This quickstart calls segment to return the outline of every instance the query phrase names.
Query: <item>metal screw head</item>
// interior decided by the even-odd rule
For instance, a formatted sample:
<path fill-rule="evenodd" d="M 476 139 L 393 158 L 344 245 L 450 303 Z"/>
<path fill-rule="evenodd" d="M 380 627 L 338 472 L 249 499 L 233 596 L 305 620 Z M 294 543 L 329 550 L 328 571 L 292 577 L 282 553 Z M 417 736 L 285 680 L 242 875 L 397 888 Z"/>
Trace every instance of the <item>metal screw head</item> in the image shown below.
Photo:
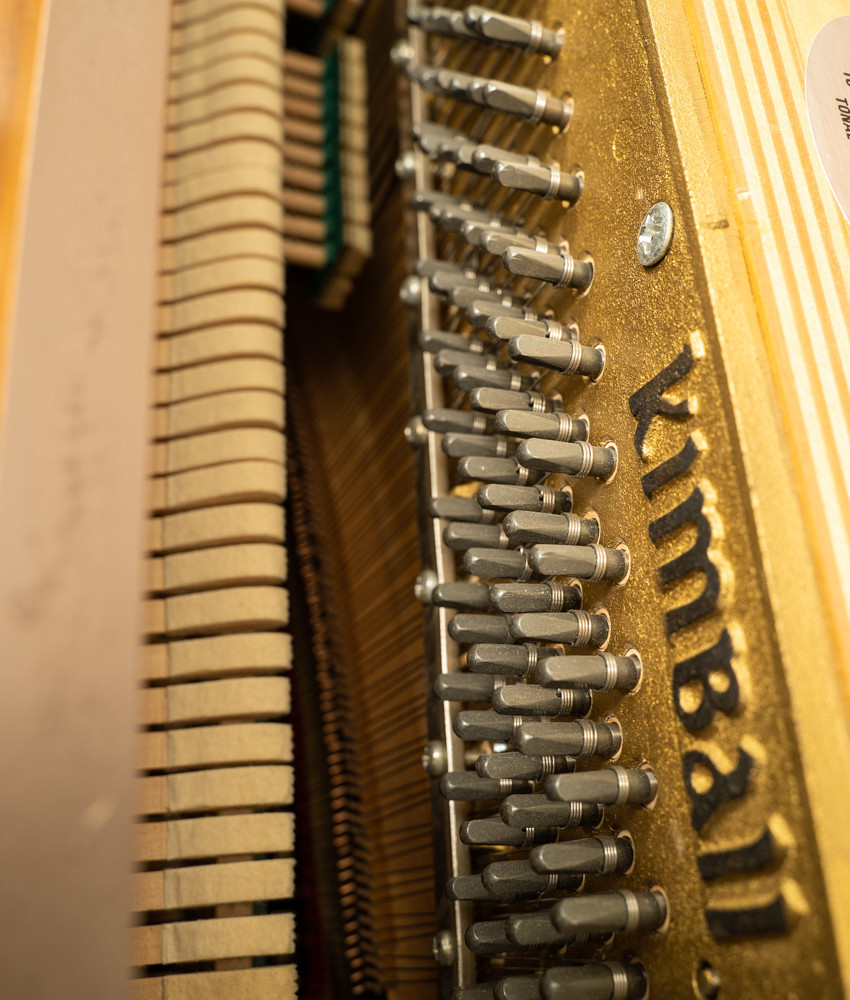
<path fill-rule="evenodd" d="M 659 202 L 651 207 L 644 218 L 640 228 L 637 240 L 637 255 L 640 263 L 645 267 L 652 267 L 661 261 L 670 249 L 674 230 L 674 217 L 672 209 L 667 203 Z"/>
<path fill-rule="evenodd" d="M 453 936 L 450 931 L 444 929 L 437 932 L 432 941 L 432 953 L 437 964 L 443 966 L 450 966 L 454 964 L 456 956 L 456 951 Z"/>
<path fill-rule="evenodd" d="M 408 445 L 412 447 L 422 447 L 427 441 L 428 431 L 421 416 L 417 415 L 409 420 L 404 429 L 404 438 Z"/>
<path fill-rule="evenodd" d="M 706 961 L 702 961 L 697 967 L 694 974 L 694 981 L 695 993 L 700 1000 L 717 1000 L 720 994 L 721 980 L 718 971 Z"/>
<path fill-rule="evenodd" d="M 423 748 L 421 760 L 423 768 L 430 777 L 439 777 L 446 773 L 448 765 L 447 756 L 447 749 L 445 743 L 439 740 L 432 740 Z"/>
<path fill-rule="evenodd" d="M 420 572 L 415 581 L 414 586 L 414 596 L 421 604 L 430 604 L 433 590 L 439 582 L 436 573 L 432 570 L 428 569 Z"/>
<path fill-rule="evenodd" d="M 410 308 L 418 307 L 421 301 L 422 287 L 421 282 L 418 276 L 412 275 L 404 279 L 401 285 L 399 294 L 401 300 L 404 305 Z"/>
<path fill-rule="evenodd" d="M 401 180 L 412 180 L 415 175 L 415 169 L 416 165 L 414 152 L 411 150 L 407 150 L 396 159 L 394 167 L 397 177 Z"/>
<path fill-rule="evenodd" d="M 415 58 L 415 52 L 412 45 L 405 40 L 399 40 L 392 48 L 390 54 L 391 60 L 396 67 L 401 69 L 412 63 Z"/>

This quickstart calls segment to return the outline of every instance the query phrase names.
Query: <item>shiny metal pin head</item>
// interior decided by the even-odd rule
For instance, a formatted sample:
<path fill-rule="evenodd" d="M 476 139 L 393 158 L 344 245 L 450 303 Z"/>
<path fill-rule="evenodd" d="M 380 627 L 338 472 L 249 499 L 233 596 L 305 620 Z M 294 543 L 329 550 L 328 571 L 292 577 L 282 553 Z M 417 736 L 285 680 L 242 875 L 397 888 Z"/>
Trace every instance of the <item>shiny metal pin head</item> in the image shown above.
<path fill-rule="evenodd" d="M 548 486 L 517 487 L 486 484 L 478 490 L 477 501 L 482 508 L 495 511 L 513 511 L 520 510 L 563 513 L 571 511 L 573 498 L 571 488 L 565 488 L 556 490 Z"/>
<path fill-rule="evenodd" d="M 494 427 L 498 427 L 499 432 L 514 437 L 533 438 L 567 442 L 586 441 L 589 431 L 588 421 L 586 417 L 573 417 L 561 411 L 550 413 L 532 412 L 528 410 L 506 409 L 497 413 Z"/>
<path fill-rule="evenodd" d="M 605 353 L 599 348 L 581 344 L 575 340 L 561 341 L 523 334 L 512 338 L 509 342 L 509 354 L 513 360 L 542 366 L 558 371 L 564 375 L 578 375 L 585 376 L 595 381 L 601 377 L 605 364 Z"/>
<path fill-rule="evenodd" d="M 610 632 L 610 622 L 604 614 L 592 614 L 582 611 L 575 610 L 562 613 L 523 613 L 511 616 L 509 620 L 509 630 L 515 641 L 520 642 L 526 640 L 559 643 L 577 647 L 589 645 L 602 646 L 607 642 Z"/>
<path fill-rule="evenodd" d="M 629 870 L 634 862 L 634 844 L 629 836 L 600 836 L 591 838 L 585 838 L 553 844 L 542 845 L 531 852 L 529 860 L 534 870 L 544 874 L 563 872 L 601 875 L 625 872 Z"/>
<path fill-rule="evenodd" d="M 495 163 L 491 170 L 491 176 L 496 182 L 505 187 L 530 192 L 548 200 L 564 201 L 572 205 L 578 201 L 582 188 L 581 180 L 579 176 L 562 171 L 557 164 L 522 164 L 508 163 Z"/>
<path fill-rule="evenodd" d="M 593 266 L 590 261 L 578 259 L 563 253 L 540 252 L 519 247 L 511 247 L 506 250 L 502 257 L 503 267 L 512 273 L 525 276 L 552 284 L 557 288 L 573 288 L 581 292 L 588 289 L 593 279 Z"/>
<path fill-rule="evenodd" d="M 424 425 L 428 430 L 438 433 L 445 433 L 454 432 L 484 435 L 493 433 L 494 425 L 492 419 L 481 413 L 448 408 L 434 408 L 423 411 L 422 418 Z"/>
<path fill-rule="evenodd" d="M 489 586 L 489 599 L 492 607 L 505 614 L 511 614 L 529 612 L 557 612 L 575 609 L 581 606 L 582 592 L 579 584 L 563 584 L 552 581 L 537 583 L 532 582 L 520 583 L 499 583 Z"/>
<path fill-rule="evenodd" d="M 563 44 L 564 36 L 563 29 L 552 30 L 545 27 L 539 22 L 511 16 L 477 5 L 471 5 L 464 11 L 464 19 L 467 25 L 483 37 L 502 45 L 516 47 L 530 53 L 539 53 L 553 58 L 557 56 Z"/>
<path fill-rule="evenodd" d="M 486 611 L 490 608 L 489 599 L 489 589 L 487 585 L 461 581 L 454 581 L 441 583 L 436 585 L 431 595 L 431 603 L 438 607 L 444 607 L 464 611 Z M 441 675 L 445 676 L 460 676 L 458 675 Z"/>
<path fill-rule="evenodd" d="M 517 459 L 525 467 L 547 472 L 554 472 L 579 478 L 593 477 L 605 480 L 609 479 L 616 473 L 617 457 L 612 448 L 592 446 L 585 441 L 571 442 L 545 440 L 533 438 L 523 442 L 517 449 Z"/>

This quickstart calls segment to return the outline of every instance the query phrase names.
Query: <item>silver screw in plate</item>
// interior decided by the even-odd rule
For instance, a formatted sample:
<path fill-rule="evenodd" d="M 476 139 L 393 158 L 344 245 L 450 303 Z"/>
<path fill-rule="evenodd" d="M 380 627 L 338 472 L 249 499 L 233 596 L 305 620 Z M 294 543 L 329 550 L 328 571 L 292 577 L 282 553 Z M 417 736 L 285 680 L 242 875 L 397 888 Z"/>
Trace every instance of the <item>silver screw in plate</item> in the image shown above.
<path fill-rule="evenodd" d="M 432 953 L 437 964 L 441 966 L 449 966 L 454 964 L 456 956 L 456 950 L 453 935 L 449 930 L 444 929 L 437 932 L 433 939 L 432 946 Z"/>
<path fill-rule="evenodd" d="M 447 772 L 448 766 L 447 749 L 445 743 L 440 740 L 432 740 L 423 748 L 421 760 L 423 768 L 428 775 L 432 777 L 439 777 Z"/>
<path fill-rule="evenodd" d="M 430 569 L 424 569 L 417 576 L 414 583 L 414 597 L 421 603 L 425 605 L 430 605 L 433 591 L 439 582 L 438 576 L 434 570 Z"/>
<path fill-rule="evenodd" d="M 405 427 L 403 432 L 406 443 L 412 447 L 422 447 L 427 442 L 428 432 L 423 420 L 421 416 L 417 415 L 410 419 Z"/>
<path fill-rule="evenodd" d="M 398 178 L 402 180 L 410 180 L 414 179 L 416 165 L 415 156 L 412 150 L 407 150 L 400 155 L 396 160 L 394 169 Z"/>
<path fill-rule="evenodd" d="M 418 276 L 414 275 L 410 275 L 404 279 L 401 285 L 399 295 L 401 300 L 404 305 L 410 308 L 417 308 L 421 302 L 422 290 L 422 285 Z"/>
<path fill-rule="evenodd" d="M 670 248 L 674 231 L 674 217 L 672 208 L 666 202 L 658 202 L 651 207 L 644 218 L 640 228 L 637 240 L 637 255 L 640 263 L 645 267 L 654 266 L 662 260 Z"/>

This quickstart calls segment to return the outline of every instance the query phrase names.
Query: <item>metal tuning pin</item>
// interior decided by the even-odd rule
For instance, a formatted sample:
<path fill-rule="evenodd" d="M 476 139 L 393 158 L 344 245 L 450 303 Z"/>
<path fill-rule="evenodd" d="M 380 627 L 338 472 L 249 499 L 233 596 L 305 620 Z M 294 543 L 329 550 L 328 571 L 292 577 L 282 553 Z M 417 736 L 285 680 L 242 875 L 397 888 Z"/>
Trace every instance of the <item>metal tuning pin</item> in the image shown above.
<path fill-rule="evenodd" d="M 474 246 L 479 246 L 479 242 L 485 234 L 494 232 L 506 235 L 515 234 L 523 240 L 529 235 L 520 225 L 508 222 L 499 215 L 491 215 L 489 219 L 484 222 L 474 218 L 467 219 L 462 226 L 460 231 L 468 243 Z"/>
<path fill-rule="evenodd" d="M 459 458 L 469 456 L 487 456 L 500 458 L 514 455 L 516 444 L 505 437 L 489 435 L 447 433 L 443 438 L 441 447 L 444 453 L 450 457 Z"/>
<path fill-rule="evenodd" d="M 632 691 L 638 686 L 641 674 L 641 664 L 637 655 L 618 656 L 606 652 L 594 655 L 554 656 L 540 662 L 536 671 L 536 681 L 544 686 L 559 686 L 582 687 L 597 691 L 623 690 Z"/>
<path fill-rule="evenodd" d="M 523 549 L 501 550 L 485 548 L 470 548 L 464 555 L 463 566 L 466 572 L 473 576 L 488 578 L 527 580 L 532 573 Z"/>
<path fill-rule="evenodd" d="M 460 644 L 466 644 L 485 643 L 489 644 L 502 643 L 511 643 L 512 639 L 508 631 L 506 620 L 502 616 L 479 614 L 460 613 L 453 616 L 448 625 L 448 632 L 452 639 Z"/>
<path fill-rule="evenodd" d="M 457 139 L 468 140 L 468 136 L 444 125 L 432 122 L 420 122 L 414 124 L 412 130 L 415 141 L 421 150 L 428 156 L 433 156 L 437 154 L 441 143 Z"/>
<path fill-rule="evenodd" d="M 501 846 L 523 848 L 555 842 L 558 836 L 558 828 L 532 828 L 520 829 L 507 826 L 499 816 L 490 818 L 469 820 L 462 823 L 459 829 L 460 841 L 469 846 Z"/>
<path fill-rule="evenodd" d="M 527 721 L 520 724 L 513 734 L 515 745 L 520 752 L 534 756 L 557 754 L 577 758 L 583 758 L 596 756 L 610 758 L 615 757 L 622 747 L 622 730 L 617 722 L 594 723 L 584 718 L 569 722 L 548 723 L 537 721 Z"/>
<path fill-rule="evenodd" d="M 467 651 L 467 666 L 470 671 L 477 673 L 484 673 L 520 677 L 529 676 L 537 667 L 539 662 L 550 656 L 557 656 L 559 652 L 558 648 L 538 647 L 531 644 L 513 645 L 477 644 Z"/>
<path fill-rule="evenodd" d="M 532 788 L 532 782 L 501 779 L 502 780 L 482 778 L 474 772 L 449 772 L 440 779 L 440 791 L 444 798 L 451 801 L 500 801 L 510 794 L 523 793 Z"/>
<path fill-rule="evenodd" d="M 579 291 L 584 291 L 590 286 L 593 276 L 593 266 L 590 262 L 574 258 L 566 254 L 543 253 L 518 247 L 510 247 L 502 256 L 503 267 L 510 272 L 553 284 L 557 288 L 573 288 Z"/>
<path fill-rule="evenodd" d="M 601 377 L 605 364 L 605 353 L 598 348 L 581 344 L 574 340 L 558 341 L 524 334 L 510 339 L 508 347 L 510 357 L 516 361 L 538 364 L 557 371 L 564 375 L 576 375 L 585 376 L 595 381 Z"/>
<path fill-rule="evenodd" d="M 461 480 L 468 482 L 474 482 L 478 481 L 520 486 L 536 483 L 543 475 L 520 466 L 514 458 L 493 458 L 474 456 L 469 456 L 458 460 L 458 475 Z"/>
<path fill-rule="evenodd" d="M 451 139 L 447 139 L 440 143 L 437 152 L 438 158 L 452 163 L 466 169 L 474 169 L 472 160 L 476 144 L 473 139 L 457 136 Z"/>
<path fill-rule="evenodd" d="M 538 583 L 502 583 L 490 585 L 489 598 L 492 608 L 506 614 L 514 614 L 526 612 L 558 612 L 580 608 L 582 599 L 582 591 L 578 584 L 563 584 L 552 581 Z"/>
<path fill-rule="evenodd" d="M 490 175 L 494 168 L 502 164 L 528 165 L 535 164 L 540 164 L 540 160 L 535 156 L 519 153 L 489 144 L 483 143 L 477 146 L 473 156 L 473 163 L 476 170 L 485 175 Z"/>
<path fill-rule="evenodd" d="M 508 619 L 510 633 L 516 641 L 526 640 L 559 643 L 576 647 L 591 645 L 598 646 L 604 645 L 610 635 L 610 624 L 607 617 L 601 614 L 591 614 L 578 609 L 563 613 L 524 613 L 513 615 Z"/>
<path fill-rule="evenodd" d="M 407 18 L 410 23 L 415 24 L 428 33 L 471 40 L 480 40 L 480 35 L 475 29 L 467 25 L 463 16 L 464 12 L 440 7 L 415 7 L 407 10 Z"/>
<path fill-rule="evenodd" d="M 438 79 L 439 68 L 428 65 L 416 63 L 412 58 L 408 58 L 412 53 L 412 45 L 409 52 L 403 47 L 398 46 L 393 49 L 393 54 L 397 53 L 398 57 L 397 64 L 404 60 L 402 68 L 409 79 L 416 83 L 427 91 L 434 93 L 442 93 L 443 89 Z"/>
<path fill-rule="evenodd" d="M 534 320 L 539 318 L 534 311 L 526 307 L 520 302 L 516 302 L 507 295 L 500 301 L 484 298 L 471 302 L 466 308 L 467 318 L 472 326 L 477 329 L 484 329 L 490 319 L 501 316 Z"/>
<path fill-rule="evenodd" d="M 438 433 L 447 433 L 454 432 L 484 435 L 493 433 L 494 427 L 493 420 L 484 415 L 485 414 L 446 408 L 426 409 L 422 415 L 423 422 L 428 430 Z"/>
<path fill-rule="evenodd" d="M 449 331 L 435 330 L 422 330 L 417 338 L 422 352 L 435 354 L 444 349 L 450 349 L 457 352 L 468 352 L 474 354 L 484 354 L 486 347 L 485 343 L 475 337 L 471 337 Z"/>
<path fill-rule="evenodd" d="M 606 769 L 583 772 L 579 774 L 551 776 L 546 782 L 546 792 L 549 797 L 559 801 L 594 802 L 609 806 L 617 807 L 627 804 L 647 805 L 657 797 L 658 783 L 656 775 L 650 768 L 628 769 L 616 765 Z"/>
<path fill-rule="evenodd" d="M 642 931 L 659 929 L 667 920 L 668 908 L 664 895 L 657 891 L 635 893 L 627 890 L 567 898 L 561 901 L 553 908 L 552 919 L 554 926 L 568 938 L 585 934 L 609 936 L 614 933 L 628 934 Z"/>
<path fill-rule="evenodd" d="M 483 485 L 478 492 L 478 503 L 482 508 L 493 511 L 512 511 L 521 510 L 550 513 L 569 513 L 572 507 L 572 491 L 568 488 L 556 490 L 548 486 L 517 487 L 494 485 Z"/>
<path fill-rule="evenodd" d="M 494 687 L 494 681 L 492 676 L 463 673 L 453 673 L 439 675 L 434 683 L 434 692 L 441 701 L 487 701 L 491 698 Z"/>
<path fill-rule="evenodd" d="M 617 456 L 612 448 L 592 446 L 585 441 L 569 442 L 532 439 L 524 442 L 518 450 L 518 458 L 521 463 L 529 468 L 547 472 L 555 472 L 580 478 L 593 477 L 605 480 L 612 478 L 617 466 Z"/>
<path fill-rule="evenodd" d="M 477 5 L 471 5 L 463 12 L 466 25 L 482 36 L 501 45 L 516 47 L 530 53 L 538 53 L 554 58 L 559 54 L 564 41 L 564 32 L 561 28 L 554 30 L 546 28 L 539 22 L 502 14 Z"/>
<path fill-rule="evenodd" d="M 489 254 L 500 257 L 511 247 L 520 247 L 545 252 L 560 253 L 561 249 L 558 244 L 552 243 L 542 236 L 504 233 L 497 230 L 490 230 L 484 232 L 480 237 L 478 245 Z"/>
<path fill-rule="evenodd" d="M 450 376 L 454 370 L 460 366 L 467 368 L 473 367 L 477 370 L 496 370 L 504 365 L 490 354 L 472 353 L 465 350 L 452 349 L 444 347 L 436 351 L 433 355 L 434 366 L 437 372 L 444 377 Z"/>
<path fill-rule="evenodd" d="M 534 871 L 527 860 L 493 862 L 482 871 L 482 883 L 492 897 L 500 902 L 509 902 L 531 900 L 565 891 L 577 891 L 581 886 L 585 877 L 566 874 L 542 875 Z"/>
<path fill-rule="evenodd" d="M 544 826 L 571 829 L 581 826 L 595 827 L 601 822 L 603 815 L 602 807 L 594 804 L 574 803 L 555 803 L 543 793 L 512 794 L 502 801 L 501 814 L 506 825 L 523 828 Z"/>
<path fill-rule="evenodd" d="M 541 976 L 511 976 L 497 982 L 494 991 L 494 997 L 498 1000 L 539 1000 L 542 996 L 540 990 Z"/>
<path fill-rule="evenodd" d="M 543 974 L 540 989 L 544 1000 L 637 1000 L 647 995 L 648 983 L 646 972 L 640 963 L 586 962 L 579 965 L 553 967 Z"/>
<path fill-rule="evenodd" d="M 465 710 L 456 714 L 452 724 L 455 734 L 462 740 L 474 742 L 481 740 L 495 740 L 506 741 L 512 738 L 515 728 L 525 720 L 516 717 L 502 716 L 492 711 Z M 556 824 L 537 824 L 541 825 L 558 825 Z M 548 800 L 544 794 L 541 798 Z M 524 825 L 531 826 L 535 824 L 530 823 Z"/>
<path fill-rule="evenodd" d="M 592 582 L 603 580 L 619 582 L 625 579 L 629 572 L 629 557 L 625 550 L 608 548 L 595 544 L 538 544 L 530 548 L 528 554 L 529 562 L 534 572 L 541 576 L 569 576 Z"/>
<path fill-rule="evenodd" d="M 504 549 L 508 547 L 508 539 L 500 525 L 470 524 L 466 522 L 450 522 L 443 531 L 443 539 L 448 548 L 458 551 L 463 551 L 473 548 L 485 548 Z"/>
<path fill-rule="evenodd" d="M 491 289 L 489 281 L 486 277 L 480 275 L 474 271 L 464 271 L 459 273 L 452 270 L 442 270 L 438 269 L 428 277 L 429 286 L 433 292 L 447 295 L 456 288 L 460 287 L 473 288 L 483 293 L 488 293 Z"/>
<path fill-rule="evenodd" d="M 500 217 L 485 210 L 476 209 L 467 202 L 438 202 L 429 208 L 429 215 L 432 221 L 448 231 L 460 233 L 464 223 L 468 221 L 477 221 L 491 227 L 502 228 L 506 231 L 517 228 L 503 222 Z"/>
<path fill-rule="evenodd" d="M 484 885 L 481 875 L 464 875 L 450 878 L 446 885 L 446 895 L 450 900 L 477 901 L 492 901 L 493 897 Z"/>
<path fill-rule="evenodd" d="M 597 542 L 599 537 L 599 523 L 595 520 L 581 517 L 575 514 L 547 514 L 524 511 L 515 511 L 506 517 L 503 523 L 503 530 L 512 545 L 533 545 L 537 543 L 552 543 L 576 546 L 587 546 Z M 563 610 L 558 607 L 545 610 Z"/>
<path fill-rule="evenodd" d="M 465 932 L 464 940 L 468 949 L 474 954 L 480 956 L 496 955 L 526 950 L 525 948 L 518 945 L 506 936 L 506 920 L 495 920 L 491 921 L 479 921 L 470 925 Z"/>
<path fill-rule="evenodd" d="M 436 606 L 465 611 L 485 611 L 489 609 L 489 588 L 484 584 L 478 584 L 467 582 L 447 582 L 436 585 L 431 594 L 431 603 Z"/>
<path fill-rule="evenodd" d="M 476 762 L 476 772 L 483 777 L 499 779 L 504 778 L 540 781 L 552 774 L 570 772 L 575 768 L 575 759 L 560 755 L 541 757 L 531 757 L 518 752 L 505 752 L 501 753 L 481 755 Z"/>
<path fill-rule="evenodd" d="M 513 914 L 507 920 L 506 933 L 509 939 L 519 946 L 525 948 L 559 948 L 567 943 L 565 937 L 555 928 L 551 918 L 551 910 L 539 910 L 534 912 Z"/>
<path fill-rule="evenodd" d="M 413 195 L 410 203 L 412 208 L 417 211 L 428 212 L 435 206 L 465 206 L 472 209 L 471 203 L 452 194 L 434 189 L 418 189 Z"/>
<path fill-rule="evenodd" d="M 419 258 L 414 267 L 414 271 L 417 276 L 428 279 L 437 273 L 451 273 L 461 276 L 467 276 L 475 273 L 474 269 L 458 263 L 447 261 L 437 258 Z"/>
<path fill-rule="evenodd" d="M 500 714 L 515 715 L 543 716 L 553 718 L 585 716 L 590 712 L 593 700 L 589 691 L 578 689 L 551 689 L 531 684 L 513 684 L 503 686 L 493 691 L 491 702 L 495 711 Z"/>
<path fill-rule="evenodd" d="M 533 849 L 529 859 L 533 869 L 542 874 L 562 873 L 603 875 L 628 872 L 634 862 L 634 844 L 629 836 L 599 836 L 543 845 Z"/>
<path fill-rule="evenodd" d="M 452 305 L 469 311 L 474 305 L 478 308 L 513 308 L 513 298 L 507 293 L 494 288 L 486 291 L 465 286 L 455 286 L 448 293 L 448 299 Z M 482 326 L 475 329 L 483 328 Z"/>
<path fill-rule="evenodd" d="M 469 245 L 479 249 L 483 248 L 484 239 L 492 235 L 497 235 L 501 238 L 508 241 L 508 245 L 518 245 L 525 246 L 529 241 L 533 243 L 537 239 L 521 231 L 516 231 L 516 227 L 511 227 L 511 231 L 505 231 L 501 226 L 493 226 L 473 220 L 467 220 L 461 227 L 461 234 Z"/>
<path fill-rule="evenodd" d="M 497 389 L 482 386 L 471 391 L 469 402 L 473 409 L 489 413 L 496 413 L 508 409 L 524 409 L 538 413 L 551 412 L 558 412 L 562 409 L 560 402 L 544 396 L 536 391 L 515 391 L 504 389 Z"/>
<path fill-rule="evenodd" d="M 468 391 L 480 387 L 486 387 L 516 392 L 526 390 L 534 383 L 534 379 L 511 369 L 491 369 L 465 363 L 458 366 L 452 373 L 452 379 L 461 390 Z"/>
<path fill-rule="evenodd" d="M 450 995 L 450 1000 L 493 1000 L 495 984 L 479 984 L 472 986 L 455 988 Z"/>
<path fill-rule="evenodd" d="M 543 317 L 536 321 L 518 320 L 507 317 L 496 317 L 487 324 L 485 329 L 489 336 L 498 340 L 509 341 L 516 337 L 525 335 L 551 339 L 555 341 L 572 341 L 578 339 L 578 331 L 576 326 L 569 324 L 562 324 L 555 320 L 547 317 Z"/>
<path fill-rule="evenodd" d="M 573 205 L 579 198 L 582 188 L 582 182 L 579 176 L 562 171 L 556 163 L 521 164 L 509 163 L 496 163 L 491 170 L 491 177 L 504 187 L 526 191 L 538 195 L 544 199 L 565 201 Z"/>
<path fill-rule="evenodd" d="M 497 512 L 482 509 L 475 499 L 463 497 L 446 496 L 431 499 L 428 503 L 428 510 L 432 517 L 477 523 L 492 523 Z"/>
<path fill-rule="evenodd" d="M 487 80 L 481 83 L 477 81 L 467 86 L 467 99 L 475 103 L 494 111 L 509 114 L 521 119 L 535 124 L 542 123 L 563 131 L 569 124 L 572 114 L 572 104 L 551 96 L 545 91 L 510 84 L 496 80 Z"/>
<path fill-rule="evenodd" d="M 532 412 L 519 409 L 506 409 L 498 412 L 494 426 L 501 433 L 516 437 L 521 437 L 568 442 L 586 441 L 589 430 L 589 421 L 584 417 L 573 417 L 561 411 L 549 413 Z"/>

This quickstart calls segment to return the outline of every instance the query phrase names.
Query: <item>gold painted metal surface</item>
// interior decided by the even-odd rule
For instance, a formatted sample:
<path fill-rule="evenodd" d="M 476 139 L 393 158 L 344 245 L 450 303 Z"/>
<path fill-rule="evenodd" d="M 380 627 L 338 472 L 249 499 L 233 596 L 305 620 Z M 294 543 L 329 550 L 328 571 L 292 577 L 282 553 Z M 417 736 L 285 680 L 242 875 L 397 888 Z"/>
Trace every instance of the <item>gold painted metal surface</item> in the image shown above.
<path fill-rule="evenodd" d="M 576 110 L 568 133 L 555 136 L 540 128 L 488 129 L 484 139 L 583 170 L 586 187 L 575 209 L 526 200 L 522 194 L 490 201 L 510 220 L 523 211 L 527 229 L 544 228 L 550 239 L 568 238 L 572 255 L 592 254 L 597 276 L 585 296 L 545 289 L 535 297 L 534 309 L 578 322 L 583 343 L 603 342 L 609 362 L 598 385 L 545 375 L 542 390 L 562 393 L 568 413 L 583 408 L 590 416 L 592 444 L 615 441 L 621 461 L 613 483 L 574 482 L 577 513 L 592 507 L 600 515 L 603 545 L 623 538 L 632 553 L 632 574 L 626 585 L 586 584 L 585 608 L 606 607 L 612 619 L 611 653 L 637 647 L 645 664 L 639 693 L 599 695 L 593 717 L 606 706 L 621 720 L 626 738 L 621 763 L 632 767 L 647 758 L 658 774 L 661 789 L 656 808 L 619 814 L 637 841 L 637 866 L 622 884 L 639 891 L 659 882 L 670 896 L 672 921 L 668 932 L 645 938 L 636 946 L 650 973 L 653 995 L 665 998 L 713 996 L 699 970 L 705 962 L 719 975 L 720 997 L 832 998 L 844 995 L 848 988 L 847 923 L 836 904 L 848 877 L 839 844 L 850 822 L 838 785 L 848 747 L 839 644 L 846 607 L 831 575 L 829 531 L 820 513 L 846 496 L 825 496 L 810 464 L 821 460 L 806 433 L 806 401 L 784 364 L 802 363 L 783 339 L 783 271 L 755 266 L 754 242 L 769 243 L 768 219 L 751 219 L 744 198 L 733 203 L 735 175 L 719 146 L 724 120 L 710 115 L 699 52 L 698 24 L 709 6 L 667 1 L 610 2 L 535 5 L 534 15 L 548 25 L 564 22 L 569 40 L 560 58 L 550 66 L 491 55 L 474 67 L 457 58 L 457 68 L 494 75 L 508 67 L 509 80 L 572 95 Z M 741 696 L 734 712 L 715 711 L 712 724 L 689 732 L 674 708 L 673 667 L 716 643 L 726 630 Z M 711 535 L 708 557 L 720 576 L 717 610 L 667 637 L 664 616 L 698 597 L 706 583 L 700 570 L 663 587 L 658 568 L 689 551 L 697 539 L 693 523 L 651 541 L 649 525 L 688 499 L 697 487 Z M 686 753 L 704 753 L 724 773 L 736 768 L 742 751 L 753 759 L 744 793 L 719 807 L 697 832 L 682 770 Z M 685 350 L 692 352 L 692 369 L 665 394 L 668 404 L 688 401 L 689 416 L 652 419 L 639 456 L 629 398 Z M 708 927 L 706 910 L 758 906 L 781 896 L 787 931 L 717 940 Z M 778 857 L 763 869 L 704 880 L 698 869 L 699 856 L 753 842 L 766 827 L 774 834 Z M 658 200 L 671 204 L 677 222 L 671 251 L 659 266 L 645 270 L 636 258 L 636 237 L 645 212 Z M 690 468 L 646 498 L 640 478 L 680 452 L 690 437 L 699 452 Z M 468 112 L 436 100 L 435 117 L 470 130 Z M 802 255 L 792 262 L 800 273 L 823 266 L 834 276 L 843 265 Z M 696 710 L 703 688 L 692 684 L 679 695 L 682 711 Z M 691 781 L 695 793 L 711 790 L 711 772 L 697 766 Z M 453 190 L 481 193 L 485 185 L 459 175 Z M 607 958 L 628 953 L 633 942 L 600 949 Z M 809 405 L 830 416 L 813 383 Z M 834 317 L 837 332 L 846 321 L 846 299 Z M 776 164 L 790 198 L 788 165 Z M 823 459 L 840 469 L 842 453 L 833 451 Z M 725 691 L 729 678 L 714 674 L 715 691 Z M 791 321 L 806 330 L 806 317 L 795 314 Z M 777 212 L 799 212 L 774 201 Z M 612 887 L 605 879 L 588 889 Z"/>

